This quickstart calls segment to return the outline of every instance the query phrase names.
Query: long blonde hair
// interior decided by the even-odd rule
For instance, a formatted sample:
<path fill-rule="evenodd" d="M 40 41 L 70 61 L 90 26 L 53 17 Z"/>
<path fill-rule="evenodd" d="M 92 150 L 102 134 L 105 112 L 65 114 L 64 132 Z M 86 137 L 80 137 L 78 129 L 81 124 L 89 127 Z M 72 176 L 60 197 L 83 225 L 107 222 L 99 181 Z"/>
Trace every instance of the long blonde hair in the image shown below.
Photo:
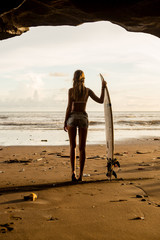
<path fill-rule="evenodd" d="M 73 97 L 75 101 L 78 100 L 79 100 L 85 95 L 86 89 L 84 84 L 85 76 L 83 71 L 81 70 L 76 70 L 74 74 L 73 81 Z"/>

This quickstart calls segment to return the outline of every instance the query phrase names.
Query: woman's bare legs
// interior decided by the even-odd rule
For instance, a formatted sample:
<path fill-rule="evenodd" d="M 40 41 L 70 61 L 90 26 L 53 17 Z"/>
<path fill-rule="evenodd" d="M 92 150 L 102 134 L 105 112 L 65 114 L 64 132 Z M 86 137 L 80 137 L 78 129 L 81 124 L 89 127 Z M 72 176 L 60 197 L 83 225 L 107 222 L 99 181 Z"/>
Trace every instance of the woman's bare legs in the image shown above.
<path fill-rule="evenodd" d="M 68 133 L 70 142 L 70 157 L 72 172 L 72 179 L 73 181 L 76 180 L 76 139 L 77 131 L 76 127 L 67 126 Z"/>
<path fill-rule="evenodd" d="M 86 152 L 85 147 L 86 149 L 86 144 L 87 134 L 88 128 L 79 128 L 79 146 L 80 162 L 80 172 L 78 180 L 82 181 L 80 180 L 82 180 L 84 165 L 85 164 Z"/>

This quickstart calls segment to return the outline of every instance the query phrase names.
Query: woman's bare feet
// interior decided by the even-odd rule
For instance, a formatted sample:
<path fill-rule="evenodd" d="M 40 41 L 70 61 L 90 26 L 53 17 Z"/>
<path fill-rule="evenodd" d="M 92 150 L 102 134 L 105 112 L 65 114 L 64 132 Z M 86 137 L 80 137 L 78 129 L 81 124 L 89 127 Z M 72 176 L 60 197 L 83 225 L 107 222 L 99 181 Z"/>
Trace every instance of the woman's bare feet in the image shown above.
<path fill-rule="evenodd" d="M 72 175 L 72 182 L 77 182 L 78 181 L 74 172 Z"/>
<path fill-rule="evenodd" d="M 83 181 L 82 180 L 82 176 L 78 176 L 80 177 L 76 180 L 79 182 Z"/>

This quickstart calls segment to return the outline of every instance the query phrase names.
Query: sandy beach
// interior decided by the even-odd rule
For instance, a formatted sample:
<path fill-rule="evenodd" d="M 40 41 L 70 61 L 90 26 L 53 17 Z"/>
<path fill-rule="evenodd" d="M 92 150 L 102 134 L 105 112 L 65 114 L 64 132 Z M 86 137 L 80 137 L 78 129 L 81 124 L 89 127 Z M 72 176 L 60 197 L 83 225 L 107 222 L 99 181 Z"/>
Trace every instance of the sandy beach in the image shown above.
<path fill-rule="evenodd" d="M 116 239 L 127 240 L 133 239 L 150 240 L 160 240 L 160 230 L 159 226 L 160 218 L 160 139 L 152 138 L 120 142 L 115 144 L 115 157 L 119 160 L 121 167 L 115 169 L 118 176 L 117 180 L 113 179 L 110 183 L 106 176 L 106 151 L 105 145 L 87 145 L 87 156 L 83 179 L 83 183 L 73 184 L 71 181 L 71 175 L 69 155 L 69 146 L 12 146 L 0 148 L 0 239 L 5 240 L 25 240 L 72 239 L 79 240 L 84 239 L 103 239 L 112 240 Z M 34 201 L 25 201 L 23 196 L 27 196 L 34 192 L 38 198 Z M 79 170 L 78 157 L 77 158 L 77 174 Z"/>

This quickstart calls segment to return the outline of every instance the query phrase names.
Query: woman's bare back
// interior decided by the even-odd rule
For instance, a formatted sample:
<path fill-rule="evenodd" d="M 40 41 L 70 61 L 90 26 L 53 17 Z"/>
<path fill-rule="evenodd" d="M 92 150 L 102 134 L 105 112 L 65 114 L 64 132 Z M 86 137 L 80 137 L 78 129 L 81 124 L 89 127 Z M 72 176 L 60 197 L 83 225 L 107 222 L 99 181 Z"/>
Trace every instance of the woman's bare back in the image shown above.
<path fill-rule="evenodd" d="M 78 100 L 74 100 L 73 97 L 73 88 L 71 88 L 70 91 L 70 97 L 72 104 L 72 113 L 73 111 L 76 112 L 85 112 L 86 108 L 86 104 L 88 99 L 88 88 L 85 88 L 85 94 L 83 96 L 79 97 L 79 98 Z"/>

